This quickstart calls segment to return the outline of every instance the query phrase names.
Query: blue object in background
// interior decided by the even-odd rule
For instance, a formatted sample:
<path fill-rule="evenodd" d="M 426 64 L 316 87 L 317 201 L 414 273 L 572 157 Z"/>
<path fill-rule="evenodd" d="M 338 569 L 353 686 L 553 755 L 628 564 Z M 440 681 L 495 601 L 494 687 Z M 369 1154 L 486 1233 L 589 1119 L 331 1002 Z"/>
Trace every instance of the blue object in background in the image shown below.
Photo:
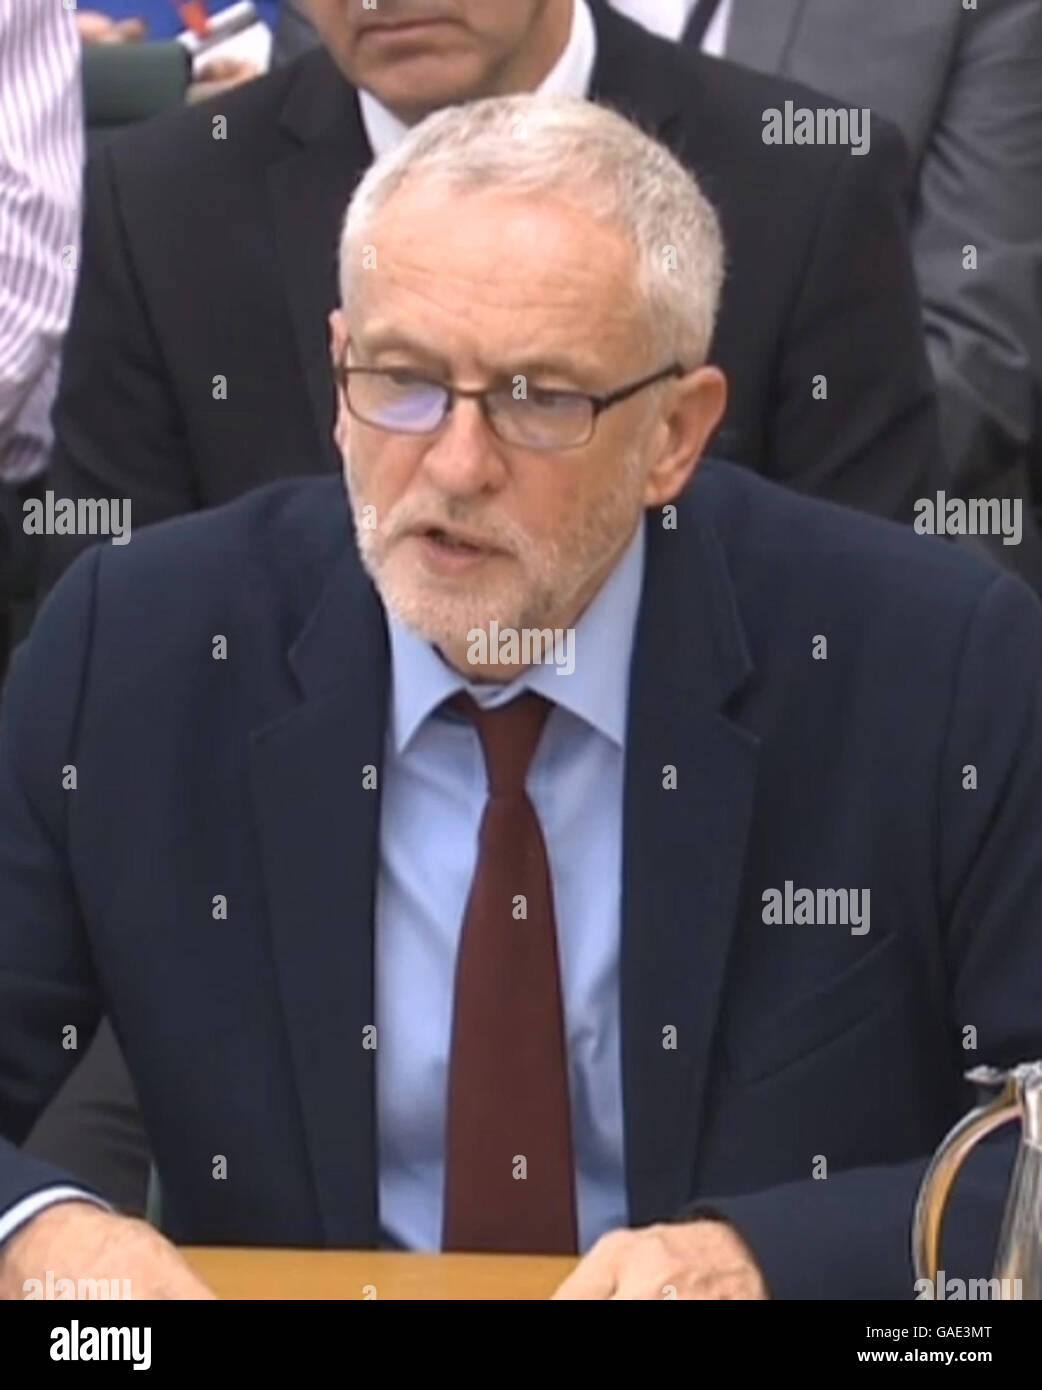
<path fill-rule="evenodd" d="M 81 0 L 81 8 L 96 10 L 114 19 L 143 18 L 148 26 L 148 38 L 160 40 L 176 37 L 185 27 L 172 0 Z M 274 29 L 281 0 L 253 0 L 258 17 Z M 209 0 L 207 7 L 209 13 L 213 14 L 227 7 L 231 0 Z"/>

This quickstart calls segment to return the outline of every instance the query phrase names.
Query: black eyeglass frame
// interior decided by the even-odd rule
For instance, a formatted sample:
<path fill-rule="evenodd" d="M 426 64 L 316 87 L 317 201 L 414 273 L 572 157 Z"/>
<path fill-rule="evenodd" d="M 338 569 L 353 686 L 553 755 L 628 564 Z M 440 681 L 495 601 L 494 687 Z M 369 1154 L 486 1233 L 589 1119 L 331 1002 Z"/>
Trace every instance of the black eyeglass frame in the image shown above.
<path fill-rule="evenodd" d="M 478 401 L 488 428 L 503 442 L 513 447 L 529 448 L 541 452 L 559 452 L 583 447 L 593 438 L 600 415 L 609 408 L 664 380 L 687 375 L 684 366 L 677 361 L 651 374 L 604 395 L 553 388 L 537 388 L 546 395 L 588 401 L 591 406 L 590 432 L 582 440 L 569 445 L 553 446 L 522 445 L 513 440 L 504 440 L 493 422 L 487 397 L 503 390 L 502 386 L 479 388 L 462 388 L 413 372 L 407 368 L 378 368 L 348 365 L 345 359 L 338 364 L 335 374 L 350 413 L 367 425 L 391 433 L 420 437 L 437 433 L 451 414 L 457 399 L 472 399 Z M 401 430 L 379 424 L 357 413 L 350 401 L 349 380 L 352 375 L 384 376 L 409 375 L 418 383 L 445 391 L 445 406 L 438 424 L 429 430 Z"/>

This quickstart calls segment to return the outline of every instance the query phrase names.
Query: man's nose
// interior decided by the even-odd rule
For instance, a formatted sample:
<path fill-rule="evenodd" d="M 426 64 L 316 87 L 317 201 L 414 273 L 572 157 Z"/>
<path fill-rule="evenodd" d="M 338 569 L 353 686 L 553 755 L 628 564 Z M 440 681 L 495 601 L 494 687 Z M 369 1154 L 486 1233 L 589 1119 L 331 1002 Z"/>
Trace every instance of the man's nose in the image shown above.
<path fill-rule="evenodd" d="M 481 491 L 501 478 L 504 469 L 499 442 L 487 421 L 479 399 L 457 397 L 440 429 L 425 451 L 423 467 L 443 491 L 465 495 Z"/>

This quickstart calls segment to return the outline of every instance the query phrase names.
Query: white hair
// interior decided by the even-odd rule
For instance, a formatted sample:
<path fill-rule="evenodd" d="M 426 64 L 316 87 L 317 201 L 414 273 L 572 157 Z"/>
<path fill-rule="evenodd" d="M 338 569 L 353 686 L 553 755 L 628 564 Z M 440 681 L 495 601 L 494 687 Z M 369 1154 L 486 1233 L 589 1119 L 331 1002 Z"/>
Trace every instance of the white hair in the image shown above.
<path fill-rule="evenodd" d="M 666 147 L 611 109 L 580 99 L 527 94 L 491 98 L 441 109 L 417 124 L 397 147 L 374 162 L 356 188 L 345 217 L 339 255 L 341 298 L 349 313 L 364 249 L 375 217 L 407 180 L 437 182 L 449 193 L 486 189 L 523 197 L 553 194 L 622 232 L 634 247 L 638 290 L 646 306 L 649 341 L 690 369 L 706 361 L 724 275 L 724 250 L 718 217 L 691 174 Z"/>

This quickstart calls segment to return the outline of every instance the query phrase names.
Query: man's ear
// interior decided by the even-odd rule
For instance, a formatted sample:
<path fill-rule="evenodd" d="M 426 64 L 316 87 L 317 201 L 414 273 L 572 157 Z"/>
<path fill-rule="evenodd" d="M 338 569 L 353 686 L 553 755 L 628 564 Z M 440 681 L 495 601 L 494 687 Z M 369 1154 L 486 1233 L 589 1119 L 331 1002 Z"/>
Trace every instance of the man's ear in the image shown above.
<path fill-rule="evenodd" d="M 645 482 L 644 507 L 658 507 L 674 499 L 684 488 L 698 465 L 707 443 L 725 412 L 728 392 L 726 376 L 716 366 L 703 366 L 689 373 L 673 386 L 671 398 L 661 422 L 662 434 L 656 461 Z"/>
<path fill-rule="evenodd" d="M 349 334 L 347 320 L 341 309 L 337 308 L 330 312 L 327 322 L 329 329 L 329 341 L 331 362 L 334 367 L 339 366 L 343 361 L 344 355 Z"/>

